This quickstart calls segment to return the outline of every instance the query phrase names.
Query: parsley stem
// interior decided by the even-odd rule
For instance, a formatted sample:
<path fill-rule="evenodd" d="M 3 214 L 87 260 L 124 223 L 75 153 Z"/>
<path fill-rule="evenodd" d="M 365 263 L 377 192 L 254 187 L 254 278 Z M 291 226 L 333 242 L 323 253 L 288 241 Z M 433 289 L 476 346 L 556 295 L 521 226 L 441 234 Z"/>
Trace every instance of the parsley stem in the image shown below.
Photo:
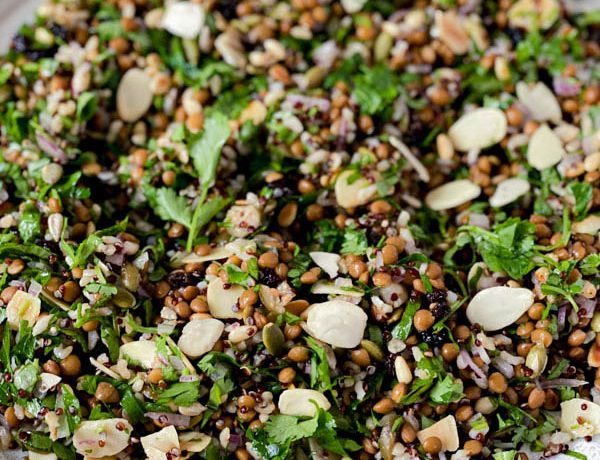
<path fill-rule="evenodd" d="M 202 206 L 205 202 L 208 191 L 208 187 L 203 185 L 200 197 L 193 214 L 191 225 L 189 229 L 187 242 L 186 243 L 186 251 L 191 252 L 197 235 L 198 229 L 198 220 L 201 212 Z"/>

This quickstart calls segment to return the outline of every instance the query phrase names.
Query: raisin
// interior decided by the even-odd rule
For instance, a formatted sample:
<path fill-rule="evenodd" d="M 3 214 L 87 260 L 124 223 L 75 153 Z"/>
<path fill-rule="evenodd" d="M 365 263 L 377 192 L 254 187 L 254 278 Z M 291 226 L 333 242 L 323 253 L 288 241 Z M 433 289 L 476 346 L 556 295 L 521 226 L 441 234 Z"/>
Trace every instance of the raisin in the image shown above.
<path fill-rule="evenodd" d="M 265 268 L 261 270 L 259 277 L 259 282 L 266 285 L 270 287 L 276 287 L 281 281 L 279 277 L 273 269 Z"/>
<path fill-rule="evenodd" d="M 191 278 L 189 274 L 182 270 L 176 270 L 168 275 L 167 280 L 171 287 L 176 288 L 180 288 L 191 284 Z"/>

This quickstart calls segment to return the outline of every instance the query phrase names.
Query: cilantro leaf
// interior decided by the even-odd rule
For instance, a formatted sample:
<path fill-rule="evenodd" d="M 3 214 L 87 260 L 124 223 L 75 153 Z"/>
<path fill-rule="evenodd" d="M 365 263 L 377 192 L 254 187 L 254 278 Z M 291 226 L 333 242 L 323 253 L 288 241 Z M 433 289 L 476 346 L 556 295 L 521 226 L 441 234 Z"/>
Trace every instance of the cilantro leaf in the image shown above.
<path fill-rule="evenodd" d="M 185 407 L 189 407 L 199 399 L 200 392 L 199 381 L 195 381 L 191 382 L 181 382 L 175 383 L 161 393 L 157 399 L 157 403 L 166 405 L 172 400 L 174 404 Z"/>
<path fill-rule="evenodd" d="M 397 98 L 398 94 L 397 82 L 394 73 L 387 67 L 383 65 L 378 65 L 371 68 L 363 68 L 362 73 L 354 78 L 355 84 L 352 94 L 361 108 L 361 112 L 372 115 L 378 113 L 384 112 L 393 102 Z"/>
<path fill-rule="evenodd" d="M 183 225 L 189 229 L 192 224 L 192 212 L 185 197 L 178 195 L 173 189 L 162 187 L 156 191 L 157 207 L 156 212 L 163 220 L 174 221 Z"/>
<path fill-rule="evenodd" d="M 580 262 L 579 269 L 583 275 L 592 275 L 598 273 L 598 268 L 600 265 L 600 254 L 591 254 L 587 256 Z"/>
<path fill-rule="evenodd" d="M 369 244 L 367 238 L 365 229 L 357 229 L 353 227 L 348 227 L 344 235 L 344 239 L 341 248 L 341 254 L 350 254 L 361 255 L 366 254 Z"/>
<path fill-rule="evenodd" d="M 227 117 L 221 113 L 214 112 L 205 119 L 203 133 L 193 139 L 188 146 L 190 155 L 193 161 L 194 167 L 200 178 L 203 189 L 207 190 L 214 182 L 219 161 L 221 150 L 230 135 L 230 130 Z"/>
<path fill-rule="evenodd" d="M 430 398 L 434 403 L 443 404 L 448 404 L 460 400 L 463 396 L 463 383 L 460 381 L 455 382 L 453 378 L 449 375 L 446 375 L 443 380 L 437 382 L 431 390 L 430 394 Z"/>
<path fill-rule="evenodd" d="M 573 182 L 568 185 L 568 189 L 573 196 L 575 203 L 573 210 L 577 220 L 582 220 L 586 216 L 588 207 L 592 199 L 592 185 L 588 182 Z"/>
<path fill-rule="evenodd" d="M 407 339 L 410 334 L 412 327 L 413 322 L 413 318 L 416 312 L 419 308 L 419 303 L 411 301 L 409 301 L 406 306 L 400 321 L 396 325 L 392 330 L 392 337 L 403 341 Z"/>

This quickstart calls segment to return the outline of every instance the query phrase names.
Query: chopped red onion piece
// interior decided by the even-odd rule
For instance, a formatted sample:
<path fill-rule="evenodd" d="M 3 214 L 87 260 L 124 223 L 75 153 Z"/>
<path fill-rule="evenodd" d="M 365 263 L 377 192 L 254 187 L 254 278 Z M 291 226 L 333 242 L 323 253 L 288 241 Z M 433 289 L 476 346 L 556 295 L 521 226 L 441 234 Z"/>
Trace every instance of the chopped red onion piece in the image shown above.
<path fill-rule="evenodd" d="M 149 418 L 160 422 L 166 425 L 172 425 L 182 427 L 188 427 L 190 423 L 190 417 L 184 415 L 172 413 L 160 412 L 148 412 L 144 415 Z"/>
<path fill-rule="evenodd" d="M 577 387 L 589 384 L 590 383 L 584 380 L 562 378 L 556 378 L 558 379 L 548 380 L 540 383 L 540 387 L 544 389 L 550 388 L 554 388 L 562 386 L 571 387 Z"/>

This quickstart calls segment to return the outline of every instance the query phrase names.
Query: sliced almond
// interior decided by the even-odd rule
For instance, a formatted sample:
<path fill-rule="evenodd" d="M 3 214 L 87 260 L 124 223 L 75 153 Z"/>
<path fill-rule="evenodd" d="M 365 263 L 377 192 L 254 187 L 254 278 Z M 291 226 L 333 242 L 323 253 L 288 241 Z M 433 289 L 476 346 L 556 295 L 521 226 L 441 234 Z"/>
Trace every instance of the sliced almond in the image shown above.
<path fill-rule="evenodd" d="M 501 207 L 513 202 L 530 190 L 530 183 L 526 180 L 519 178 L 509 178 L 499 184 L 489 201 L 490 205 L 494 207 Z"/>
<path fill-rule="evenodd" d="M 337 347 L 344 348 L 354 348 L 359 344 L 364 334 L 368 317 L 363 309 L 352 303 L 342 300 L 337 299 L 326 302 L 311 305 L 308 310 L 307 325 L 310 335 L 324 342 Z"/>
<path fill-rule="evenodd" d="M 508 18 L 510 26 L 514 28 L 522 28 L 530 31 L 539 29 L 544 30 L 550 28 L 559 17 L 560 9 L 557 0 L 520 0 L 512 5 L 508 12 Z"/>
<path fill-rule="evenodd" d="M 479 150 L 495 144 L 502 140 L 506 134 L 507 130 L 507 122 L 504 112 L 495 108 L 479 108 L 465 114 L 454 123 L 449 129 L 448 134 L 455 148 L 460 151 L 464 151 Z"/>
<path fill-rule="evenodd" d="M 227 227 L 227 232 L 231 235 L 237 238 L 243 238 L 249 235 L 258 229 L 262 224 L 263 217 L 262 212 L 258 207 L 251 204 L 246 205 L 233 205 L 228 211 L 226 215 L 226 221 L 231 225 Z"/>
<path fill-rule="evenodd" d="M 128 420 L 124 418 L 112 418 L 93 421 L 82 421 L 73 433 L 73 444 L 78 454 L 88 457 L 99 458 L 116 455 L 125 449 L 129 444 L 129 439 L 133 429 Z"/>
<path fill-rule="evenodd" d="M 208 446 L 211 442 L 212 438 L 208 435 L 203 433 L 197 432 L 186 432 L 179 434 L 179 440 L 181 449 L 188 452 L 192 452 L 196 453 L 204 451 Z"/>
<path fill-rule="evenodd" d="M 245 290 L 241 285 L 232 285 L 226 290 L 223 282 L 220 278 L 216 278 L 209 283 L 207 291 L 207 301 L 211 315 L 216 318 L 229 318 L 242 319 L 242 311 L 238 308 L 237 303 L 239 298 Z"/>
<path fill-rule="evenodd" d="M 177 267 L 185 265 L 189 263 L 202 263 L 217 260 L 221 260 L 226 259 L 235 254 L 232 248 L 228 245 L 224 246 L 220 246 L 213 249 L 209 254 L 202 256 L 192 253 L 178 252 L 171 260 L 171 266 Z"/>
<path fill-rule="evenodd" d="M 364 205 L 370 202 L 377 192 L 377 186 L 363 177 L 359 177 L 352 181 L 349 180 L 357 173 L 348 170 L 339 174 L 335 183 L 335 194 L 338 205 L 344 208 L 353 208 Z"/>
<path fill-rule="evenodd" d="M 481 188 L 477 185 L 466 179 L 462 179 L 447 183 L 430 191 L 426 196 L 425 201 L 428 207 L 434 210 L 438 211 L 450 209 L 457 207 L 478 197 L 481 192 Z"/>
<path fill-rule="evenodd" d="M 442 444 L 442 451 L 448 451 L 453 452 L 457 450 L 459 446 L 459 440 L 455 416 L 449 415 L 427 428 L 422 430 L 417 433 L 418 439 L 422 443 L 427 439 L 431 437 L 435 437 L 439 438 Z"/>
<path fill-rule="evenodd" d="M 300 416 L 306 416 L 311 417 L 315 415 L 317 411 L 317 406 L 326 411 L 330 409 L 331 405 L 325 396 L 321 393 L 315 390 L 307 389 L 290 389 L 282 392 L 279 398 L 278 407 L 280 412 L 285 415 Z"/>
<path fill-rule="evenodd" d="M 39 453 L 32 451 L 28 451 L 28 455 L 29 460 L 58 460 L 57 456 L 53 453 Z"/>
<path fill-rule="evenodd" d="M 339 286 L 331 282 L 320 280 L 312 286 L 311 293 L 316 294 L 335 295 L 355 297 L 361 297 L 365 294 L 363 290 L 355 286 Z"/>
<path fill-rule="evenodd" d="M 205 14 L 201 4 L 189 1 L 178 1 L 180 2 L 168 3 L 162 19 L 162 27 L 172 34 L 187 39 L 192 39 L 198 36 L 205 22 Z"/>
<path fill-rule="evenodd" d="M 560 106 L 555 96 L 549 88 L 544 83 L 538 82 L 533 84 L 529 84 L 524 82 L 518 82 L 516 86 L 516 91 L 519 101 L 527 108 L 534 120 L 539 121 L 552 121 L 556 123 L 560 122 L 562 118 L 562 114 Z"/>
<path fill-rule="evenodd" d="M 430 182 L 430 175 L 428 170 L 409 148 L 406 144 L 396 137 L 392 135 L 389 140 L 391 145 L 395 147 L 406 159 L 410 166 L 415 170 L 421 181 L 426 182 Z"/>
<path fill-rule="evenodd" d="M 575 438 L 590 436 L 600 433 L 600 406 L 590 401 L 579 398 L 575 398 L 561 403 L 560 427 L 562 431 L 570 434 Z"/>
<path fill-rule="evenodd" d="M 309 252 L 309 255 L 314 262 L 329 275 L 330 278 L 334 278 L 337 276 L 339 269 L 338 263 L 341 259 L 340 255 L 333 253 L 317 251 Z"/>
<path fill-rule="evenodd" d="M 403 383 L 407 384 L 411 382 L 413 378 L 412 372 L 405 359 L 401 356 L 396 356 L 394 363 L 396 376 L 399 383 Z"/>
<path fill-rule="evenodd" d="M 117 90 L 116 101 L 117 109 L 119 116 L 123 121 L 130 122 L 136 121 L 146 113 L 152 104 L 153 94 L 150 88 L 151 78 L 147 73 L 138 68 L 132 68 L 125 73 L 120 82 Z"/>
<path fill-rule="evenodd" d="M 150 460 L 164 460 L 169 458 L 166 454 L 170 453 L 173 449 L 180 450 L 180 445 L 177 431 L 173 425 L 169 425 L 154 433 L 140 438 L 141 443 L 147 458 Z"/>
<path fill-rule="evenodd" d="M 525 288 L 512 288 L 505 286 L 494 286 L 478 292 L 469 303 L 466 312 L 467 317 L 472 324 L 479 324 L 484 331 L 493 331 L 501 329 L 508 326 L 513 323 L 530 308 L 534 301 L 534 297 L 533 292 Z"/>
<path fill-rule="evenodd" d="M 459 55 L 465 54 L 468 51 L 470 42 L 469 36 L 464 25 L 454 10 L 450 10 L 446 12 L 437 12 L 435 19 L 436 26 L 439 30 L 441 40 L 454 54 Z"/>
<path fill-rule="evenodd" d="M 147 369 L 154 367 L 158 361 L 158 354 L 156 344 L 154 341 L 146 340 L 140 340 L 138 341 L 134 341 L 121 345 L 119 352 L 121 357 L 125 359 L 128 363 Z"/>
<path fill-rule="evenodd" d="M 185 355 L 191 358 L 196 358 L 201 356 L 210 351 L 221 336 L 225 327 L 224 323 L 214 318 L 207 318 L 203 319 L 195 319 L 189 322 L 183 327 L 181 336 L 178 341 L 177 345 Z"/>
<path fill-rule="evenodd" d="M 566 153 L 558 136 L 545 124 L 536 129 L 529 142 L 527 153 L 527 157 L 528 161 L 532 166 L 541 171 L 557 164 L 562 160 Z"/>
<path fill-rule="evenodd" d="M 573 223 L 572 228 L 573 233 L 580 233 L 584 234 L 597 235 L 600 230 L 600 216 L 596 215 L 590 215 L 581 221 Z"/>
<path fill-rule="evenodd" d="M 41 308 L 41 303 L 40 299 L 26 292 L 18 290 L 14 294 L 12 298 L 9 302 L 6 308 L 6 315 L 8 323 L 13 330 L 18 330 L 22 321 L 26 321 L 30 327 L 34 325 L 40 314 Z"/>

